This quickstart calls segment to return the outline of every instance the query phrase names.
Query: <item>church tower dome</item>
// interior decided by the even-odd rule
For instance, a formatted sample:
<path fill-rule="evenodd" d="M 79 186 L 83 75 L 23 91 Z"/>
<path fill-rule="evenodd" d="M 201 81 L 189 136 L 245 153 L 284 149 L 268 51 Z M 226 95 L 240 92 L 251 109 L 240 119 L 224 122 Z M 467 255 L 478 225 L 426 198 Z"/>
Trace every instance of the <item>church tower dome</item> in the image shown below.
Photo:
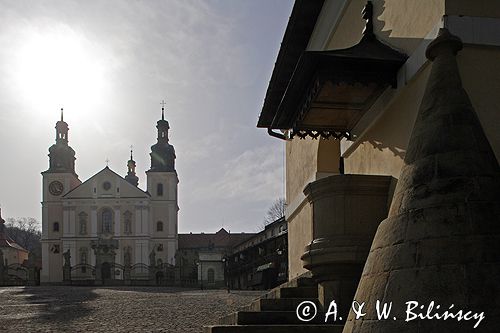
<path fill-rule="evenodd" d="M 164 113 L 164 107 L 162 107 L 162 118 L 158 121 L 156 126 L 158 133 L 157 139 L 157 143 L 151 146 L 151 167 L 149 171 L 154 172 L 170 172 L 175 171 L 175 151 L 173 146 L 169 142 L 168 131 L 170 127 L 168 121 L 165 120 Z"/>
<path fill-rule="evenodd" d="M 130 159 L 127 164 L 128 170 L 128 172 L 126 176 L 125 175 L 125 180 L 131 184 L 137 187 L 138 186 L 139 178 L 137 177 L 135 169 L 136 169 L 136 163 L 133 159 L 133 151 L 131 148 L 130 153 Z"/>
<path fill-rule="evenodd" d="M 68 125 L 64 120 L 63 110 L 61 107 L 61 119 L 57 122 L 55 127 L 56 131 L 56 143 L 49 148 L 49 167 L 48 172 L 64 172 L 75 173 L 75 152 L 68 144 L 68 133 L 69 129 Z"/>

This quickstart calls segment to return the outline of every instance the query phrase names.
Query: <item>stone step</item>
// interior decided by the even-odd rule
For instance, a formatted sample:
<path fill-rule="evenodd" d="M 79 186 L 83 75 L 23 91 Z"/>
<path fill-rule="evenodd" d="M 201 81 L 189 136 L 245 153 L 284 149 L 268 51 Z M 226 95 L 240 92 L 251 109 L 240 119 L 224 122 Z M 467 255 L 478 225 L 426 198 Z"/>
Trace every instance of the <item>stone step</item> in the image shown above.
<path fill-rule="evenodd" d="M 204 327 L 204 333 L 285 333 L 283 332 L 290 333 L 341 333 L 343 329 L 343 325 L 271 325 L 242 325 L 238 326 L 226 325 L 222 325 L 218 326 L 208 326 Z"/>
<path fill-rule="evenodd" d="M 295 311 L 269 311 L 257 312 L 237 311 L 219 319 L 219 324 L 222 325 L 278 325 L 276 324 L 285 325 L 325 325 L 325 312 L 318 312 L 312 320 L 306 322 L 299 319 Z M 333 317 L 329 319 L 333 320 Z"/>
<path fill-rule="evenodd" d="M 261 298 L 253 301 L 251 304 L 241 308 L 240 311 L 295 311 L 300 303 L 307 301 L 311 301 L 315 303 L 318 309 L 320 309 L 320 305 L 318 299 L 304 298 L 290 298 L 272 299 Z"/>
<path fill-rule="evenodd" d="M 281 286 L 286 287 L 312 287 L 317 286 L 317 283 L 312 278 L 303 276 L 304 277 L 299 277 L 288 282 Z"/>
<path fill-rule="evenodd" d="M 318 298 L 318 289 L 315 285 L 315 287 L 282 287 L 274 289 L 267 294 L 266 294 L 264 298 L 272 299 L 291 298 L 305 298 L 314 299 Z"/>

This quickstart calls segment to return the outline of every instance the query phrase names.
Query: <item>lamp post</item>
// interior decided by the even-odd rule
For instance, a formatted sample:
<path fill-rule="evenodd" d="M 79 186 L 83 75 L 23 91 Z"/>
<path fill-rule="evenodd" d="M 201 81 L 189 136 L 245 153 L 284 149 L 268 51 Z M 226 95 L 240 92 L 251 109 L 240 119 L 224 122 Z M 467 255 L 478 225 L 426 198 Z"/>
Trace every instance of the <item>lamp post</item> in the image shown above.
<path fill-rule="evenodd" d="M 203 289 L 203 270 L 202 261 L 197 261 L 196 264 L 200 269 L 201 282 L 200 287 L 202 291 Z"/>
<path fill-rule="evenodd" d="M 224 282 L 226 286 L 227 289 L 227 293 L 230 293 L 230 285 L 228 267 L 228 261 L 227 257 L 223 257 L 222 260 L 224 267 Z"/>

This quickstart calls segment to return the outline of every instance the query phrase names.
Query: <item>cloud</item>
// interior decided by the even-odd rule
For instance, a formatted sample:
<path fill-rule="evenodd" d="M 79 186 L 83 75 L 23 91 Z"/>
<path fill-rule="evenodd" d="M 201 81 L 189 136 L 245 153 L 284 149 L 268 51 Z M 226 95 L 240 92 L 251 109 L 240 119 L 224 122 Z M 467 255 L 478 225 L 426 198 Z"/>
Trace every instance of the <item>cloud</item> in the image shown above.
<path fill-rule="evenodd" d="M 223 200 L 256 201 L 272 201 L 282 193 L 283 159 L 282 151 L 277 146 L 265 146 L 247 150 L 234 158 L 229 160 L 224 163 L 221 172 L 216 175 L 212 181 L 210 186 L 196 189 L 193 194 L 198 201 L 208 197 L 217 197 Z"/>

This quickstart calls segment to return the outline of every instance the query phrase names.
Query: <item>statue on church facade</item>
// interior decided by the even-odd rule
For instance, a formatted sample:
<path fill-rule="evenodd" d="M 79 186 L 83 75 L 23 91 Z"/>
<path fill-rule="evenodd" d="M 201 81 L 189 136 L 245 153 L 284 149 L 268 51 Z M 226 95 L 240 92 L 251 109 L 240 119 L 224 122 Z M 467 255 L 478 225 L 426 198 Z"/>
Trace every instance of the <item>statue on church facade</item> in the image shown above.
<path fill-rule="evenodd" d="M 126 266 L 130 266 L 131 264 L 131 257 L 130 248 L 126 248 L 124 254 L 124 265 Z"/>
<path fill-rule="evenodd" d="M 150 254 L 149 257 L 149 264 L 152 268 L 153 267 L 156 265 L 156 254 L 154 250 L 155 249 L 153 249 Z"/>
<path fill-rule="evenodd" d="M 70 249 L 67 250 L 67 251 L 63 253 L 64 261 L 64 266 L 66 266 L 70 267 L 71 265 L 70 260 L 71 256 L 70 253 Z"/>

